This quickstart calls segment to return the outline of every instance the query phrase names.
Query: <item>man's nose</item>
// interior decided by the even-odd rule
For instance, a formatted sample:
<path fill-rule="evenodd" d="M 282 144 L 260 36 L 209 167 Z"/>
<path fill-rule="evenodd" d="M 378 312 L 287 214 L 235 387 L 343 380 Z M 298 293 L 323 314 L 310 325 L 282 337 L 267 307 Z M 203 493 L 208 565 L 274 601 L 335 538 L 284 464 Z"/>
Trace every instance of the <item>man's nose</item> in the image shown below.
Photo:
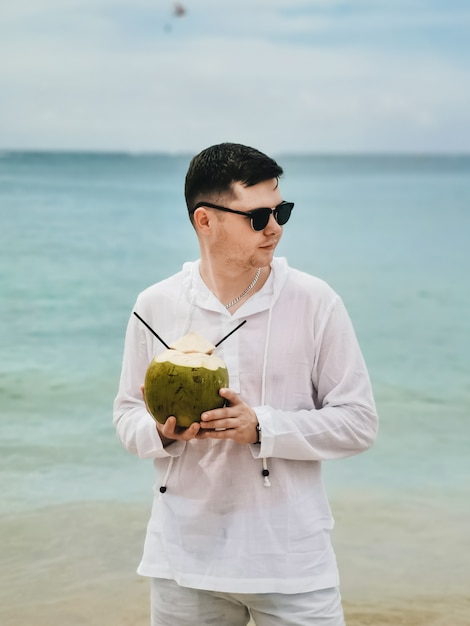
<path fill-rule="evenodd" d="M 275 218 L 274 213 L 271 213 L 270 217 L 269 218 L 268 223 L 265 228 L 264 231 L 273 232 L 278 232 L 282 231 L 282 226 L 280 226 Z"/>

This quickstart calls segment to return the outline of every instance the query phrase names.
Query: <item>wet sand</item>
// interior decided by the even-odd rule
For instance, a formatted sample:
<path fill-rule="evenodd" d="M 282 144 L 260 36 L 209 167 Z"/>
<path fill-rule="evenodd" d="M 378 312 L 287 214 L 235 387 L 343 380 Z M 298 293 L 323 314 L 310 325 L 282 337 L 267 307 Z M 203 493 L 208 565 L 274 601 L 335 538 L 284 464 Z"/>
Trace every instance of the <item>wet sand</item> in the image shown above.
<path fill-rule="evenodd" d="M 141 552 L 149 506 L 100 502 L 51 507 L 36 512 L 6 517 L 0 523 L 1 550 L 0 563 L 0 623 L 4 626 L 50 626 L 55 623 L 65 626 L 148 626 L 148 581 L 134 574 Z M 332 503 L 337 523 L 334 540 L 342 577 L 342 594 L 348 626 L 468 626 L 470 622 L 470 549 L 470 540 L 467 529 L 466 504 L 455 502 L 452 511 L 431 499 L 412 499 L 392 504 L 383 498 L 352 494 Z"/>

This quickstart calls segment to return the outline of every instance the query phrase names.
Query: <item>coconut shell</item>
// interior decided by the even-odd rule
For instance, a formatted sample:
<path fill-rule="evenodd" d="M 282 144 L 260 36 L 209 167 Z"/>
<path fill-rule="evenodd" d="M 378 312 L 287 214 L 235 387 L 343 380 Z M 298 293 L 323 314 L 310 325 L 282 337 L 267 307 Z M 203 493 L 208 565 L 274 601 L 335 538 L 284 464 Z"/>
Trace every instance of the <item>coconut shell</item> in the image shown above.
<path fill-rule="evenodd" d="M 219 394 L 220 388 L 229 386 L 229 378 L 227 369 L 223 361 L 219 357 L 205 353 L 196 353 L 188 354 L 182 353 L 177 350 L 170 349 L 155 358 L 150 364 L 146 373 L 144 385 L 145 395 L 148 408 L 155 420 L 163 424 L 169 416 L 175 416 L 179 427 L 186 428 L 196 421 L 200 421 L 201 414 L 205 411 L 224 406 L 225 400 Z"/>

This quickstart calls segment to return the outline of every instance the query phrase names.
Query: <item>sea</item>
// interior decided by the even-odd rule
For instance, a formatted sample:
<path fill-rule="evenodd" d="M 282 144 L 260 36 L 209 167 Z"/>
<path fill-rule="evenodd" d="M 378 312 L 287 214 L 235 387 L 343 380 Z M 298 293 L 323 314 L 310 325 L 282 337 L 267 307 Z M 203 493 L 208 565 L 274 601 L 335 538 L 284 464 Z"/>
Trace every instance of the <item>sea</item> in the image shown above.
<path fill-rule="evenodd" d="M 112 425 L 112 405 L 119 379 L 125 330 L 138 292 L 180 269 L 185 261 L 198 258 L 197 241 L 184 205 L 184 178 L 192 154 L 59 153 L 3 151 L 0 158 L 0 516 L 13 521 L 34 510 L 108 502 L 130 505 L 150 503 L 155 476 L 151 462 L 138 459 L 121 448 Z M 372 450 L 358 456 L 324 464 L 325 481 L 333 502 L 343 502 L 390 514 L 390 529 L 396 522 L 393 509 L 433 512 L 441 525 L 453 519 L 454 538 L 468 542 L 470 500 L 470 155 L 299 155 L 273 154 L 284 170 L 280 192 L 296 205 L 276 253 L 295 267 L 323 278 L 342 296 L 354 325 L 371 377 L 380 420 L 379 436 Z M 351 518 L 341 505 L 338 516 Z M 419 537 L 419 524 L 412 532 Z"/>

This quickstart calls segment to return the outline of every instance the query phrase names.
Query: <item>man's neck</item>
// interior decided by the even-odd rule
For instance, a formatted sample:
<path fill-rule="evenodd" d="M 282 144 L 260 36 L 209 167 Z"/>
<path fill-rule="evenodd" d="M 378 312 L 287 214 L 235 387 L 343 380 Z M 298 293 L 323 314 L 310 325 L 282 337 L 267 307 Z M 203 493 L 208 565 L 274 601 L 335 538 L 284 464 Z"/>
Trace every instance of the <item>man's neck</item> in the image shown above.
<path fill-rule="evenodd" d="M 245 268 L 230 268 L 226 267 L 222 270 L 201 259 L 200 268 L 200 274 L 202 279 L 208 288 L 221 303 L 225 305 L 229 304 L 246 291 L 246 294 L 230 307 L 227 309 L 232 313 L 238 308 L 250 297 L 262 287 L 270 273 L 270 267 L 268 266 L 261 268 L 259 273 L 257 267 L 248 266 Z"/>

